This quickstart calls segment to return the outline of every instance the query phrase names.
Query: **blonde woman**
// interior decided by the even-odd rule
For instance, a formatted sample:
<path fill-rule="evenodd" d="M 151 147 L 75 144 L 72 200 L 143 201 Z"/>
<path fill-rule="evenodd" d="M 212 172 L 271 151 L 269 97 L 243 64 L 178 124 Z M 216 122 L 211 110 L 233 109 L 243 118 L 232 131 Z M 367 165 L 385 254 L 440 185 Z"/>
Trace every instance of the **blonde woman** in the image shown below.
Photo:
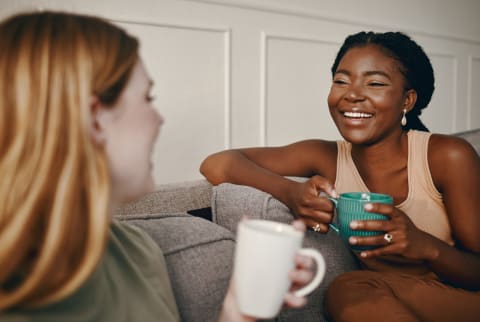
<path fill-rule="evenodd" d="M 46 12 L 16 15 L 0 23 L 0 321 L 179 321 L 179 315 L 171 288 L 162 252 L 146 234 L 138 229 L 115 221 L 111 216 L 111 209 L 139 197 L 152 190 L 151 159 L 152 149 L 163 120 L 153 108 L 149 92 L 152 83 L 138 54 L 138 41 L 119 28 L 98 18 L 63 13 Z M 243 316 L 237 311 L 234 292 L 230 287 L 223 305 L 221 321 L 253 321 L 250 317 Z M 291 281 L 304 285 L 311 277 L 311 263 L 300 257 Z M 303 306 L 305 298 L 293 298 L 290 293 L 285 301 L 291 306 Z"/>

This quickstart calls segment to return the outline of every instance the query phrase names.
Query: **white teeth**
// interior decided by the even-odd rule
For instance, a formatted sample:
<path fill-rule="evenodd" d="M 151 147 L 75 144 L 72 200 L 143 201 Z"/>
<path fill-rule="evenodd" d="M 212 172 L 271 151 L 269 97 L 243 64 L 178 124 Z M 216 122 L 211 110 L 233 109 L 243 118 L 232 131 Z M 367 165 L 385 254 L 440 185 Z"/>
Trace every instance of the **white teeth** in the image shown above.
<path fill-rule="evenodd" d="M 370 118 L 374 115 L 368 113 L 354 112 L 344 112 L 344 116 L 351 118 Z"/>

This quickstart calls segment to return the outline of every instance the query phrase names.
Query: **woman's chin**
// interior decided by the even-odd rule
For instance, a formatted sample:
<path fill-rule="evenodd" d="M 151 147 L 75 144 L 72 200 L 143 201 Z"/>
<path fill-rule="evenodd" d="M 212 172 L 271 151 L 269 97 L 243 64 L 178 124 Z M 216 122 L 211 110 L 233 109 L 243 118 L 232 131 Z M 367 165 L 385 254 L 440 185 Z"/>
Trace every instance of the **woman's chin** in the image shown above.
<path fill-rule="evenodd" d="M 134 202 L 155 191 L 155 184 L 152 176 L 150 176 L 145 182 L 144 184 L 135 186 L 136 185 L 130 185 L 129 188 L 131 188 L 127 191 L 117 193 L 117 196 L 114 196 L 113 199 L 114 203 L 118 204 L 119 206 Z"/>

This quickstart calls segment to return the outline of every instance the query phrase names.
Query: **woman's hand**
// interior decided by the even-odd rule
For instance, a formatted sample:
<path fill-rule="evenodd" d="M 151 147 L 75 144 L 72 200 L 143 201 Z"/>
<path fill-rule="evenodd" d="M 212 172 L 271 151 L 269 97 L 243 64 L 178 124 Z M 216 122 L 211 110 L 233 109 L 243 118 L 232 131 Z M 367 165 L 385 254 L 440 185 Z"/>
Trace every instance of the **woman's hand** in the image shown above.
<path fill-rule="evenodd" d="M 294 290 L 301 288 L 309 283 L 314 278 L 314 263 L 313 259 L 298 254 L 295 258 L 296 267 L 289 275 L 292 285 L 290 291 L 285 295 L 284 304 L 286 307 L 299 308 L 307 304 L 307 299 L 304 297 L 298 297 L 293 294 Z M 256 317 L 247 316 L 241 313 L 237 305 L 235 289 L 233 279 L 231 279 L 228 291 L 223 304 L 222 310 L 220 315 L 219 322 L 251 322 L 256 321 Z M 299 220 L 295 220 L 292 224 L 297 230 L 303 231 L 307 230 L 305 224 Z"/>
<path fill-rule="evenodd" d="M 293 294 L 294 291 L 299 289 L 311 282 L 314 276 L 313 270 L 315 265 L 312 258 L 300 255 L 296 255 L 295 260 L 296 267 L 294 271 L 290 272 L 289 276 L 291 280 L 292 284 L 290 291 L 286 294 L 285 299 L 285 305 L 288 307 L 297 308 L 302 307 L 306 305 L 307 301 L 305 297 L 298 297 Z M 292 222 L 292 226 L 297 230 L 304 232 L 306 231 L 306 227 L 305 223 L 300 220 L 296 220 Z"/>
<path fill-rule="evenodd" d="M 338 197 L 338 195 L 334 188 L 333 184 L 325 178 L 317 175 L 304 182 L 294 182 L 289 192 L 289 199 L 287 204 L 294 214 L 305 223 L 309 227 L 317 231 L 326 233 L 329 229 L 328 225 L 331 221 L 334 208 L 332 202 L 325 197 L 319 194 L 324 193 L 333 197 Z"/>
<path fill-rule="evenodd" d="M 436 256 L 436 250 L 432 241 L 434 237 L 427 233 L 418 229 L 407 215 L 402 211 L 391 205 L 377 203 L 365 204 L 365 210 L 376 213 L 382 214 L 388 216 L 390 220 L 366 221 L 352 221 L 349 226 L 355 230 L 384 231 L 385 234 L 367 237 L 350 237 L 349 241 L 351 245 L 382 246 L 374 249 L 362 251 L 359 256 L 366 258 L 374 257 L 384 255 L 400 255 L 406 258 L 416 260 L 429 260 Z"/>

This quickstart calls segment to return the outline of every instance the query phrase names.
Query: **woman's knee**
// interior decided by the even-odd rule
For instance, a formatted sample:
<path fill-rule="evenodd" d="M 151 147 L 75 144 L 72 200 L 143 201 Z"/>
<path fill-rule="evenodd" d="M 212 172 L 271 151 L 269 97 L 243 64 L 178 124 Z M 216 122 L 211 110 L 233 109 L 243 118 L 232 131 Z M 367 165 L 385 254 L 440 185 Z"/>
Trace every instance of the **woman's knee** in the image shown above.
<path fill-rule="evenodd" d="M 339 294 L 342 298 L 345 294 L 345 291 L 354 289 L 359 291 L 366 290 L 379 287 L 379 274 L 375 272 L 369 271 L 362 271 L 353 271 L 342 274 L 336 277 L 333 282 L 329 285 L 328 294 L 335 298 Z"/>
<path fill-rule="evenodd" d="M 373 290 L 377 289 L 381 286 L 377 279 L 377 273 L 369 271 L 351 271 L 338 276 L 329 286 L 326 297 L 325 308 L 327 315 L 332 318 L 343 316 L 348 313 L 349 308 L 368 305 L 373 303 L 369 300 Z"/>

